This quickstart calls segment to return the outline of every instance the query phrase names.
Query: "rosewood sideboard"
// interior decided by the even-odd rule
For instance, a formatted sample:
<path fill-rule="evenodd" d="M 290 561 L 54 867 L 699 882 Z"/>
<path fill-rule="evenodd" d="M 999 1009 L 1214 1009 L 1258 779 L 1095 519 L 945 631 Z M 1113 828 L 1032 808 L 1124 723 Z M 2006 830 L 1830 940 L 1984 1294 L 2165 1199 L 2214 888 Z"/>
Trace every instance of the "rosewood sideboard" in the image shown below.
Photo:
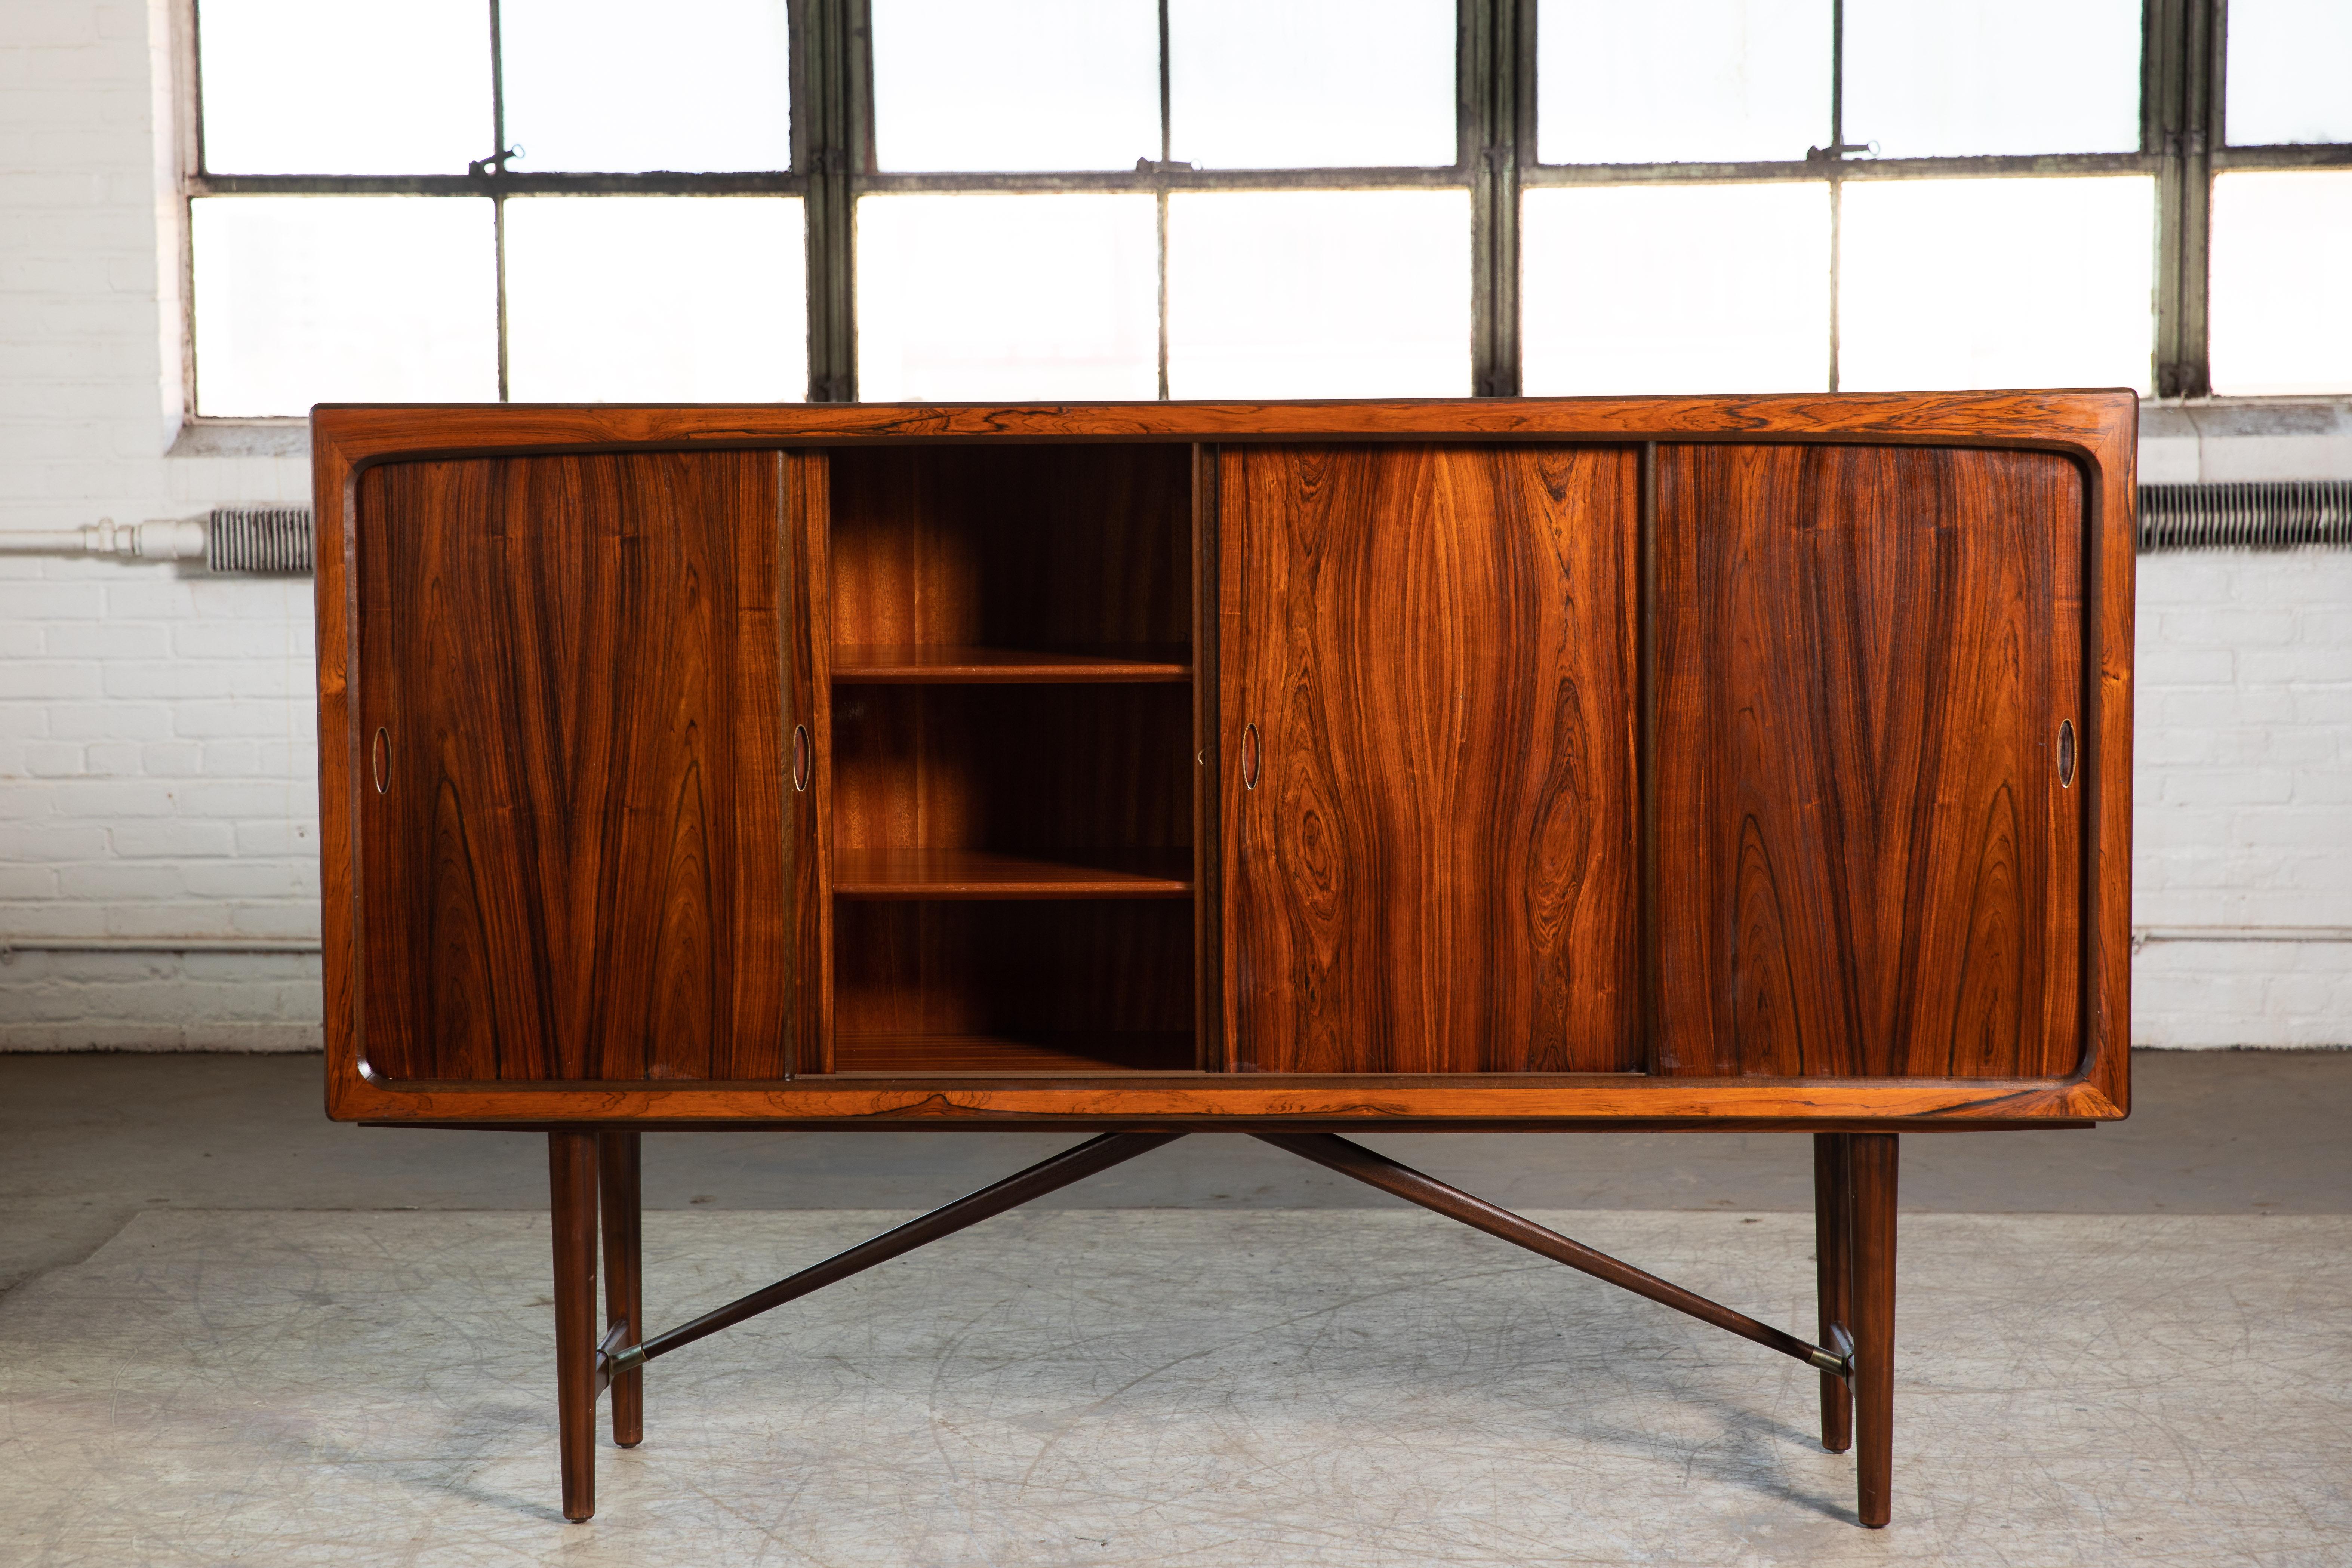
<path fill-rule="evenodd" d="M 1901 1133 L 2084 1126 L 2126 1113 L 2135 397 L 2123 391 L 1966 395 L 1110 405 L 323 406 L 313 415 L 330 1115 L 369 1123 L 544 1130 L 550 1141 L 563 1510 L 591 1515 L 597 1397 L 609 1388 L 615 1440 L 639 1440 L 646 1364 L 709 1333 L 1191 1131 L 1248 1133 L 1822 1369 L 1823 1442 L 1857 1450 L 1861 1522 L 1889 1519 L 1897 1150 Z M 1758 1321 L 1352 1143 L 1357 1131 L 1800 1131 L 1813 1133 L 1821 1313 L 1811 1339 Z M 1067 1152 L 674 1330 L 647 1331 L 639 1278 L 638 1143 L 647 1128 L 1068 1130 Z"/>

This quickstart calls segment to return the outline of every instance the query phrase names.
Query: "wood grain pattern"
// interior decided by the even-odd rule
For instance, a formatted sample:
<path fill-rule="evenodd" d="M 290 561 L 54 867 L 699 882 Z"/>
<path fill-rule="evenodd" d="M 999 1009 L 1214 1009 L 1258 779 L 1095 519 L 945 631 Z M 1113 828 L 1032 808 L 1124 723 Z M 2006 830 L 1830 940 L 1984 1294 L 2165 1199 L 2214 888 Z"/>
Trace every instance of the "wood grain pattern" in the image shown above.
<path fill-rule="evenodd" d="M 1817 1132 L 1812 1137 L 1815 1173 L 1817 1343 L 1835 1349 L 1840 1331 L 1851 1339 L 1853 1322 L 1852 1285 L 1853 1236 L 1852 1148 L 1849 1135 L 1837 1132 Z M 1853 1391 L 1845 1377 L 1824 1370 L 1821 1374 L 1822 1447 L 1829 1452 L 1843 1453 L 1853 1445 Z"/>
<path fill-rule="evenodd" d="M 950 684 L 954 683 L 1188 682 L 1192 677 L 1190 649 L 1181 645 L 1103 645 L 1092 649 L 1045 653 L 1033 650 L 963 645 L 896 645 L 837 647 L 834 654 L 834 679 L 836 683 Z"/>
<path fill-rule="evenodd" d="M 2079 452 L 2124 468 L 2137 435 L 2137 398 L 2118 390 L 1589 397 L 1029 405 L 480 405 L 436 407 L 321 405 L 311 419 L 331 468 L 363 456 L 501 449 L 602 449 L 653 444 L 730 447 L 934 441 L 1199 441 L 1380 437 L 1408 440 L 1455 436 L 1514 439 L 1808 439 L 1866 437 L 1877 442 L 1946 445 L 1958 440 Z"/>
<path fill-rule="evenodd" d="M 584 1521 L 594 1513 L 596 1357 L 599 1337 L 594 1327 L 597 1273 L 598 1196 L 597 1134 L 566 1131 L 549 1134 L 554 1313 L 559 1415 L 559 1458 L 562 1512 L 567 1521 Z"/>
<path fill-rule="evenodd" d="M 1224 1037 L 1221 779 L 1223 775 L 1219 719 L 1221 699 L 1218 537 L 1218 475 L 1222 458 L 1215 445 L 1197 444 L 1190 447 L 1192 570 L 1193 586 L 1195 671 L 1192 697 L 1194 920 L 1195 1062 L 1224 1068 L 1230 1060 Z"/>
<path fill-rule="evenodd" d="M 1639 1065 L 1633 724 L 1633 545 L 1637 458 L 1624 447 L 1273 447 L 1226 450 L 1222 479 L 1223 729 L 1228 1033 L 1238 1068 L 1270 1071 L 1607 1071 Z M 1263 756 L 1251 788 L 1244 738 L 1254 725 Z"/>
<path fill-rule="evenodd" d="M 844 647 L 918 645 L 1088 652 L 1118 644 L 1185 648 L 1191 638 L 1189 493 L 1184 448 L 1166 446 L 1046 447 L 1010 444 L 995 447 L 894 447 L 834 453 L 830 550 L 835 637 Z"/>
<path fill-rule="evenodd" d="M 1149 1124 L 1242 1130 L 1256 1120 L 1341 1130 L 1350 1121 L 1409 1131 L 1866 1131 L 1894 1123 L 1905 1130 L 2008 1130 L 2116 1120 L 2119 1108 L 2093 1084 L 2048 1080 L 1816 1080 L 1701 1079 L 1632 1074 L 1520 1075 L 1232 1075 L 1213 1072 L 1180 1078 L 1110 1077 L 1033 1084 L 971 1083 L 949 1075 L 909 1074 L 894 1083 L 849 1085 L 824 1079 L 752 1084 L 594 1083 L 552 1086 L 335 1081 L 332 1109 L 339 1120 L 449 1126 L 567 1126 L 627 1123 L 651 1127 L 890 1128 L 899 1126 L 1017 1130 Z"/>
<path fill-rule="evenodd" d="M 796 985 L 784 1057 L 787 1071 L 822 1071 L 828 1066 L 832 1028 L 833 907 L 830 882 L 831 809 L 834 789 L 831 676 L 833 649 L 828 544 L 830 531 L 830 458 L 823 452 L 800 451 L 784 453 L 785 519 L 782 645 L 786 774 L 784 795 L 789 803 L 791 914 L 794 923 L 792 973 L 806 981 Z M 792 764 L 804 732 L 806 752 L 804 782 Z"/>
<path fill-rule="evenodd" d="M 1184 900 L 1053 900 L 1011 902 L 930 901 L 845 901 L 836 906 L 835 1068 L 856 1059 L 876 1071 L 876 1040 L 1042 1043 L 1086 1037 L 1093 1058 L 1137 1069 L 1192 1066 L 1193 1001 L 1190 906 Z M 1188 1042 L 1181 1057 L 1171 1058 L 1166 1041 L 1172 1037 Z M 899 1053 L 909 1066 L 930 1058 Z"/>
<path fill-rule="evenodd" d="M 1181 902 L 1164 900 L 1053 901 L 996 905 L 958 901 L 852 902 L 839 905 L 835 1014 L 839 1035 L 1020 1036 L 1161 1032 L 1192 1027 L 1189 947 L 1169 934 L 1189 931 L 1190 912 Z"/>
<path fill-rule="evenodd" d="M 368 1061 L 385 1076 L 450 1079 L 760 1078 L 784 1070 L 793 971 L 785 841 L 777 582 L 779 463 L 774 454 L 646 455 L 405 464 L 370 470 L 360 499 L 361 726 L 388 737 L 388 789 L 362 798 Z"/>
<path fill-rule="evenodd" d="M 415 1124 L 971 1127 L 1101 1126 L 1159 1119 L 1204 1127 L 1272 1119 L 1286 1125 L 1517 1128 L 1933 1129 L 2068 1124 L 2128 1109 L 2128 909 L 2135 398 L 2115 392 L 994 407 L 887 405 L 321 407 L 313 417 L 329 1111 L 340 1119 Z M 885 1082 L 472 1082 L 408 1078 L 402 1063 L 369 1060 L 366 1026 L 384 972 L 367 956 L 362 846 L 373 673 L 361 659 L 362 496 L 385 461 L 692 447 L 730 457 L 747 448 L 784 449 L 791 511 L 826 518 L 828 456 L 910 443 L 1164 444 L 1171 452 L 1321 438 L 1347 440 L 1852 444 L 2052 452 L 2082 466 L 2087 556 L 2081 870 L 2094 912 L 2081 932 L 2084 984 L 2081 1068 L 2073 1078 L 1902 1079 L 1313 1077 L 1169 1078 L 959 1084 L 948 1074 Z M 825 529 L 798 542 L 819 573 L 784 618 L 788 642 L 814 630 L 813 663 L 836 640 L 825 621 Z M 1231 776 L 1222 745 L 1213 637 L 1196 646 L 1204 672 L 1195 743 L 1213 776 Z M 803 939 L 822 936 L 826 858 L 794 859 L 795 901 L 821 911 L 803 923 Z M 1198 913 L 1212 940 L 1199 975 L 1215 997 L 1218 905 L 1204 898 Z M 823 1037 L 826 986 L 798 987 L 809 1037 Z M 1213 530 L 1200 531 L 1204 585 L 1219 580 Z M 1212 793 L 1197 808 L 1213 824 L 1223 805 Z M 810 816 L 823 821 L 823 787 L 809 794 Z M 1213 498 L 1214 455 L 1196 492 Z M 810 728 L 822 734 L 831 710 L 817 703 Z M 820 781 L 831 759 L 821 742 L 814 755 Z"/>
<path fill-rule="evenodd" d="M 957 848 L 1008 850 L 1182 848 L 1191 845 L 1192 767 L 1189 693 L 1182 685 L 1048 685 L 921 686 L 837 686 L 831 703 L 829 817 L 834 851 Z"/>
<path fill-rule="evenodd" d="M 604 1130 L 596 1134 L 599 1205 L 604 1250 L 606 1335 L 603 1343 L 615 1349 L 640 1343 L 646 1334 L 642 1286 L 642 1135 L 634 1130 Z M 608 1377 L 614 1440 L 617 1447 L 633 1447 L 643 1441 L 643 1369 L 634 1368 Z"/>
<path fill-rule="evenodd" d="M 958 848 L 841 850 L 835 854 L 833 880 L 835 896 L 847 899 L 1020 899 L 1189 898 L 1192 892 L 1191 850 L 1182 847 L 1153 850 L 1092 850 L 1078 854 L 1014 853 Z"/>
<path fill-rule="evenodd" d="M 1857 1516 L 1865 1528 L 1884 1528 L 1891 1520 L 1897 1252 L 1899 1134 L 1875 1131 L 1849 1136 L 1852 1210 L 1850 1292 L 1854 1345 L 1853 1436 L 1857 1465 Z"/>
<path fill-rule="evenodd" d="M 1658 453 L 1658 1028 L 1656 1069 L 1665 1073 L 1968 1078 L 2066 1075 L 2079 1059 L 2081 794 L 2060 787 L 2053 754 L 2059 723 L 2081 712 L 2083 491 L 2074 465 L 2049 454 L 1832 447 L 1666 447 Z"/>
<path fill-rule="evenodd" d="M 992 1035 L 905 1035 L 845 1036 L 837 1044 L 835 1073 L 841 1076 L 1006 1076 L 1065 1078 L 1114 1073 L 1191 1071 L 1194 1057 L 1194 1037 L 1183 1031 L 1131 1031 L 1121 1033 L 1058 1033 L 1037 1031 L 1016 1037 Z"/>

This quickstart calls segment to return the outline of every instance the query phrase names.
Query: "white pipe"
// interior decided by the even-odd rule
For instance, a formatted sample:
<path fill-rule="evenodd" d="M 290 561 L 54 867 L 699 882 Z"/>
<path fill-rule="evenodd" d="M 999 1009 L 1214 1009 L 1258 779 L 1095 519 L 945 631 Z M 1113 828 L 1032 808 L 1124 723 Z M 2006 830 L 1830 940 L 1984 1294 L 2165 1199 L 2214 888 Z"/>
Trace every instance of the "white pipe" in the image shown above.
<path fill-rule="evenodd" d="M 2352 943 L 2352 926 L 2263 927 L 2251 926 L 2186 926 L 2179 927 L 2137 927 L 2132 933 L 2135 948 L 2153 942 Z"/>
<path fill-rule="evenodd" d="M 0 532 L 0 552 L 25 553 L 97 554 L 154 560 L 203 559 L 206 553 L 207 526 L 203 520 L 152 520 L 134 525 L 117 523 L 103 518 L 99 522 L 74 530 L 29 532 Z"/>
<path fill-rule="evenodd" d="M 142 953 L 145 952 L 249 954 L 318 954 L 323 950 L 319 940 L 287 939 L 53 938 L 0 936 L 0 963 L 10 963 L 17 952 Z"/>

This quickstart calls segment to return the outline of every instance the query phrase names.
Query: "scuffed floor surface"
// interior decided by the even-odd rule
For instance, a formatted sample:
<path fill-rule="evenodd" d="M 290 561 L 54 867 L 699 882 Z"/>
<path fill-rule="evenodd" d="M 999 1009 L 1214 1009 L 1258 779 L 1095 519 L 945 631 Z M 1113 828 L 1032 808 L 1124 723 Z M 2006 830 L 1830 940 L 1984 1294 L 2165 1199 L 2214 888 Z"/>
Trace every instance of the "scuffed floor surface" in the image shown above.
<path fill-rule="evenodd" d="M 1316 1564 L 1629 1563 L 2346 1564 L 2352 1545 L 2352 1218 L 1918 1215 L 1904 1221 L 1895 1526 L 1878 1533 L 1853 1525 L 1852 1461 L 1818 1448 L 1816 1375 L 1801 1366 L 1436 1218 L 1409 1212 L 1030 1212 L 1003 1217 L 649 1367 L 647 1443 L 628 1452 L 600 1440 L 598 1519 L 575 1527 L 558 1517 L 545 1218 L 496 1214 L 157 1213 L 142 1215 L 87 1262 L 31 1282 L 0 1306 L 0 1562 L 32 1564 Z M 1562 1230 L 1802 1332 L 1811 1325 L 1810 1223 L 1801 1215 L 1609 1212 L 1538 1215 Z M 892 1224 L 899 1215 L 836 1212 L 651 1215 L 649 1316 L 667 1325 Z"/>

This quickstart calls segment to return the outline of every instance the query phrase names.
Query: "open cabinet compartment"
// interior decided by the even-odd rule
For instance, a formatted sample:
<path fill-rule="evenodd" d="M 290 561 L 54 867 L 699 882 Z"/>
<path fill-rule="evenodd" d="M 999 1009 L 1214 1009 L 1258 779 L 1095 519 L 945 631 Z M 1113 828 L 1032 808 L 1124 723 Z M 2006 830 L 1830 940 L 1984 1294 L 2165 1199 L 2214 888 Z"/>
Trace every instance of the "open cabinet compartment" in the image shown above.
<path fill-rule="evenodd" d="M 830 460 L 831 754 L 828 805 L 834 1002 L 830 1050 L 807 1070 L 850 1073 L 1184 1071 L 1196 1069 L 1196 756 L 1190 447 L 1159 445 L 883 447 L 834 453 Z"/>
<path fill-rule="evenodd" d="M 837 1073 L 1190 1071 L 1196 1065 L 1191 906 L 1181 899 L 1097 901 L 1044 900 L 1011 902 L 842 900 L 836 907 L 834 1068 Z"/>
<path fill-rule="evenodd" d="M 1189 447 L 1182 446 L 1023 446 L 893 447 L 836 451 L 830 459 L 832 605 L 835 680 L 1190 680 L 1192 670 L 1192 554 Z"/>

